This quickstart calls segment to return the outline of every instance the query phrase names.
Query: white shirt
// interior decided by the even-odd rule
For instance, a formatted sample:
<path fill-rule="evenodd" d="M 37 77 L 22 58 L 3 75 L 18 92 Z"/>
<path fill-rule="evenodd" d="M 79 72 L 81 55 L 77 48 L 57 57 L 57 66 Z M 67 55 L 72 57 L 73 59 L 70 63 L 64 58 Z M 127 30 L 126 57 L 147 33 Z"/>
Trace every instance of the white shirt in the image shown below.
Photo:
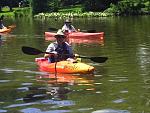
<path fill-rule="evenodd" d="M 72 32 L 76 32 L 76 30 L 73 25 L 70 25 L 70 27 L 65 24 L 62 28 L 62 32 L 63 31 L 67 30 L 69 33 Z"/>

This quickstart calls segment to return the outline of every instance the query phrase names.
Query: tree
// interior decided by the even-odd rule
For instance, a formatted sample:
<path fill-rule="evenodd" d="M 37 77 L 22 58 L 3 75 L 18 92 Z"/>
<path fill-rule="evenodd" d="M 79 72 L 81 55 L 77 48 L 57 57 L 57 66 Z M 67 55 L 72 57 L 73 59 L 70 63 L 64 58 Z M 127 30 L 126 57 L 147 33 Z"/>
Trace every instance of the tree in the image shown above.
<path fill-rule="evenodd" d="M 33 13 L 35 14 L 48 11 L 48 1 L 50 0 L 33 0 L 32 3 Z"/>

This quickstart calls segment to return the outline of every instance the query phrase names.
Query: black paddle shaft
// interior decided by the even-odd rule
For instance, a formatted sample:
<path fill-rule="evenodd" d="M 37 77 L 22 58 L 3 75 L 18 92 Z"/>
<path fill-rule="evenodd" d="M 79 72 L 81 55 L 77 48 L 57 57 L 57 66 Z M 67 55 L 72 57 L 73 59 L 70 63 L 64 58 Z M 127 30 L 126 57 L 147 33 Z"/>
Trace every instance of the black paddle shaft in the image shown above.
<path fill-rule="evenodd" d="M 44 52 L 39 50 L 35 48 L 24 46 L 22 48 L 23 53 L 30 55 L 36 55 L 44 53 L 48 54 L 52 54 L 54 53 Z M 83 56 L 81 55 L 76 57 L 80 58 L 89 59 L 95 62 L 99 63 L 103 63 L 109 58 L 107 57 L 93 56 Z"/>

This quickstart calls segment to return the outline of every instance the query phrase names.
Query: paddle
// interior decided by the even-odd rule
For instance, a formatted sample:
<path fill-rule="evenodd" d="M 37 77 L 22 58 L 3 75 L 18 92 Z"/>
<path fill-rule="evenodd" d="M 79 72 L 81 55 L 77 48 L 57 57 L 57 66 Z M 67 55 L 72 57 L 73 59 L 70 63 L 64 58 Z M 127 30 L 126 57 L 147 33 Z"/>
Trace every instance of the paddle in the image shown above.
<path fill-rule="evenodd" d="M 92 29 L 94 30 L 79 30 L 82 32 L 95 33 L 96 33 L 96 30 Z M 50 27 L 50 28 L 47 29 L 50 31 L 57 31 L 59 29 L 55 28 Z"/>
<path fill-rule="evenodd" d="M 22 48 L 23 53 L 30 55 L 36 55 L 44 53 L 49 54 L 54 54 L 52 53 L 44 52 L 35 48 L 24 46 Z M 89 59 L 95 62 L 100 63 L 104 63 L 108 58 L 109 57 L 104 57 L 96 56 L 92 57 L 94 56 L 76 56 L 79 58 Z"/>

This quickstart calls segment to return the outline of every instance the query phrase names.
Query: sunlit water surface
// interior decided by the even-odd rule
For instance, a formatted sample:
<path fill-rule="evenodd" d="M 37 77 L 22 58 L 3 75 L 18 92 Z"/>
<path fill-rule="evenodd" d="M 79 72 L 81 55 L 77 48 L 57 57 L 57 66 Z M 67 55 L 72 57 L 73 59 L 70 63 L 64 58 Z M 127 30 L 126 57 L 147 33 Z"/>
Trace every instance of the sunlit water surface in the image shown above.
<path fill-rule="evenodd" d="M 73 23 L 76 28 L 84 29 L 95 29 L 98 31 L 103 31 L 105 34 L 104 40 L 100 42 L 86 43 L 72 43 L 75 53 L 87 56 L 107 56 L 109 59 L 104 63 L 98 63 L 83 59 L 82 60 L 88 64 L 93 65 L 96 69 L 94 74 L 84 75 L 69 75 L 57 74 L 58 79 L 55 79 L 55 75 L 44 72 L 40 72 L 34 61 L 35 57 L 42 57 L 44 54 L 36 55 L 26 55 L 21 50 L 22 45 L 37 48 L 43 51 L 45 50 L 50 42 L 45 40 L 44 33 L 50 27 L 60 28 L 63 24 L 63 20 L 48 19 L 44 20 L 28 18 L 6 19 L 5 22 L 6 25 L 16 24 L 17 27 L 9 34 L 1 34 L 0 43 L 0 113 L 11 112 L 15 113 L 19 112 L 26 113 L 64 113 L 68 112 L 73 113 L 150 113 L 150 31 L 149 33 L 150 25 L 150 16 L 142 16 L 140 17 L 115 17 L 87 19 L 73 19 Z"/>

